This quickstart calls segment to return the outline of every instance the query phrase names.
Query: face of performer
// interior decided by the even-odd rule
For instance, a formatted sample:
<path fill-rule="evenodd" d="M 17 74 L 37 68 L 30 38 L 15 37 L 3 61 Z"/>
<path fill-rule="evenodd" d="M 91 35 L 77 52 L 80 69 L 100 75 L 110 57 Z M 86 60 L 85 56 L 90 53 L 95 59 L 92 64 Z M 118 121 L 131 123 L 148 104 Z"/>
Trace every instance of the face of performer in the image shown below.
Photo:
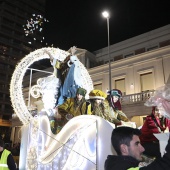
<path fill-rule="evenodd" d="M 97 103 L 98 105 L 103 101 L 100 99 L 95 99 L 95 103 Z"/>
<path fill-rule="evenodd" d="M 163 116 L 160 112 L 158 108 L 156 106 L 155 111 L 155 115 L 160 118 L 164 117 Z"/>
<path fill-rule="evenodd" d="M 115 104 L 119 99 L 119 97 L 117 96 L 113 96 L 113 100 Z"/>
<path fill-rule="evenodd" d="M 84 96 L 78 93 L 77 94 L 76 96 L 78 101 L 81 101 L 83 97 Z"/>

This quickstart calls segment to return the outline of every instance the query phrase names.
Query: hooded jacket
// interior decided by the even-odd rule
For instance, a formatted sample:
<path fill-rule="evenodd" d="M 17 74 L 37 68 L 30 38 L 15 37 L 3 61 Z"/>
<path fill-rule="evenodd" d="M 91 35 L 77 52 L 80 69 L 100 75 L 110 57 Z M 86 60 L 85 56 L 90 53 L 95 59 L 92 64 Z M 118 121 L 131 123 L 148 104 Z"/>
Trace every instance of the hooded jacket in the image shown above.
<path fill-rule="evenodd" d="M 140 136 L 140 140 L 142 144 L 148 142 L 158 141 L 158 139 L 152 134 L 157 133 L 159 133 L 164 132 L 167 127 L 168 127 L 169 131 L 170 129 L 170 120 L 169 120 L 166 118 L 163 119 L 164 127 L 161 125 L 160 119 L 155 116 L 154 112 L 152 112 L 152 114 L 146 117 L 146 119 L 141 129 L 142 135 Z"/>

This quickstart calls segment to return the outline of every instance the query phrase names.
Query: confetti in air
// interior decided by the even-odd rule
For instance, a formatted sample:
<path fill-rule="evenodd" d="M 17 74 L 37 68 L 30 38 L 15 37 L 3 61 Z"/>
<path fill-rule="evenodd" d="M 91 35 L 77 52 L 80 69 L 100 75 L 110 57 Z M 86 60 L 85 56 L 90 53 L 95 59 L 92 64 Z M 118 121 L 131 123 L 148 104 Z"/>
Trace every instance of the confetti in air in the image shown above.
<path fill-rule="evenodd" d="M 32 37 L 32 38 L 35 42 L 37 39 L 36 37 L 35 39 L 35 34 L 36 36 L 37 32 L 41 33 L 43 31 L 43 27 L 45 22 L 49 22 L 48 20 L 41 15 L 32 14 L 32 17 L 28 20 L 27 21 L 25 25 L 23 25 L 24 30 L 25 34 L 25 36 L 29 36 Z M 41 37 L 43 38 L 39 41 L 42 42 L 44 41 L 44 37 Z M 30 41 L 29 44 L 31 44 Z"/>

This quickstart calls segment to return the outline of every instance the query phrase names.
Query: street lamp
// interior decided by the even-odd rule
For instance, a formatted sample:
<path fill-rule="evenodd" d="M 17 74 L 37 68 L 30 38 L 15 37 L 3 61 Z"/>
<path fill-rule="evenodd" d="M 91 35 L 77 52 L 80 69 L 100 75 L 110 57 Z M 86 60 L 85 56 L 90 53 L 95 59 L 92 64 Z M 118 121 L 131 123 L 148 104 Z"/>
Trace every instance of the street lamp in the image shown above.
<path fill-rule="evenodd" d="M 109 65 L 109 89 L 110 91 L 112 87 L 111 76 L 111 66 L 110 53 L 110 44 L 109 31 L 109 20 L 110 16 L 108 12 L 107 11 L 103 11 L 105 12 L 102 12 L 103 17 L 107 19 L 107 25 L 108 39 L 108 51 Z"/>

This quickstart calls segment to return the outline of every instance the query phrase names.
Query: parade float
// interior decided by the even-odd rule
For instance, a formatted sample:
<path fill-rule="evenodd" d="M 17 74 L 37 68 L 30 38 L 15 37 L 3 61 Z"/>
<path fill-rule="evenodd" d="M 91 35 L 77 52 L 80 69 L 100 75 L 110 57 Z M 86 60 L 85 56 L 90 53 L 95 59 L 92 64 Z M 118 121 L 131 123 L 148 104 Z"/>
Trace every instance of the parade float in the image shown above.
<path fill-rule="evenodd" d="M 49 116 L 53 115 L 55 111 L 54 108 L 59 91 L 62 84 L 61 80 L 56 76 L 58 67 L 56 67 L 57 63 L 63 63 L 68 56 L 70 56 L 67 65 L 71 68 L 74 64 L 74 70 L 75 82 L 78 87 L 81 87 L 87 90 L 87 95 L 93 88 L 93 84 L 91 78 L 83 64 L 78 59 L 78 58 L 67 51 L 62 50 L 58 48 L 42 48 L 30 53 L 21 60 L 16 67 L 11 80 L 10 91 L 11 100 L 13 108 L 23 125 L 21 129 L 21 142 L 19 166 L 19 170 L 47 170 L 51 169 L 60 170 L 96 170 L 94 169 L 103 170 L 104 168 L 104 163 L 107 155 L 115 153 L 112 149 L 110 139 L 114 124 L 112 124 L 100 117 L 93 115 L 83 115 L 72 118 L 60 131 L 58 134 L 53 134 L 50 127 Z M 32 114 L 26 105 L 24 100 L 22 88 L 23 79 L 26 72 L 33 63 L 43 59 L 50 59 L 51 63 L 54 68 L 54 73 L 50 76 L 41 78 L 37 80 L 37 85 L 30 87 L 30 93 L 33 97 L 37 97 L 41 94 L 44 106 L 43 110 L 46 114 L 37 113 L 36 116 Z"/>

